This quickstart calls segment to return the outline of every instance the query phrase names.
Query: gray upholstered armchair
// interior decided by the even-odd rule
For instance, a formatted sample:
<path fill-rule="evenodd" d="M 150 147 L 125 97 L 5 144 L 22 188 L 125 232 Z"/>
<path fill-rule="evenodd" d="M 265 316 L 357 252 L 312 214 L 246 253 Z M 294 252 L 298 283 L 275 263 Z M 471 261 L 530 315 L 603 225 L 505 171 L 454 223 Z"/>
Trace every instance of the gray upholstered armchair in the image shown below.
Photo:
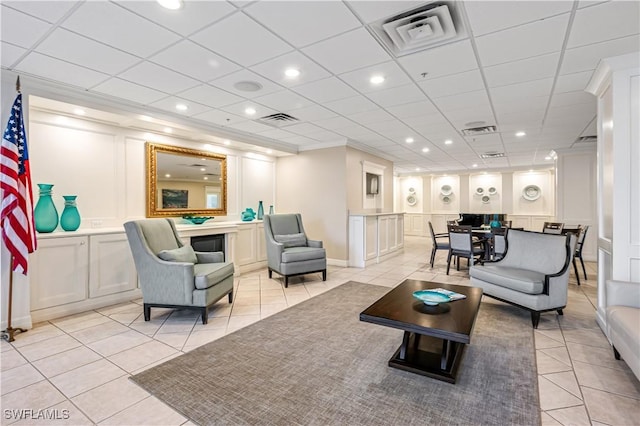
<path fill-rule="evenodd" d="M 232 303 L 234 267 L 232 263 L 225 263 L 223 252 L 194 252 L 191 246 L 183 245 L 177 233 L 174 223 L 169 219 L 148 219 L 127 222 L 124 225 L 138 274 L 143 297 L 145 321 L 150 321 L 150 307 L 187 308 L 201 311 L 203 325 L 207 323 L 209 306 L 228 294 L 229 302 Z"/>
<path fill-rule="evenodd" d="M 288 277 L 317 272 L 322 272 L 323 281 L 326 281 L 326 253 L 321 241 L 308 239 L 305 232 L 300 214 L 278 214 L 264 216 L 264 225 L 267 254 L 269 279 L 274 271 L 285 277 L 285 288 L 288 287 Z"/>
<path fill-rule="evenodd" d="M 537 329 L 541 312 L 556 310 L 561 316 L 568 299 L 569 266 L 572 260 L 576 239 L 574 234 L 558 235 L 516 230 L 510 229 L 506 239 L 506 251 L 501 260 L 470 266 L 471 285 L 483 288 L 483 294 L 521 307 L 530 311 L 533 327 Z"/>

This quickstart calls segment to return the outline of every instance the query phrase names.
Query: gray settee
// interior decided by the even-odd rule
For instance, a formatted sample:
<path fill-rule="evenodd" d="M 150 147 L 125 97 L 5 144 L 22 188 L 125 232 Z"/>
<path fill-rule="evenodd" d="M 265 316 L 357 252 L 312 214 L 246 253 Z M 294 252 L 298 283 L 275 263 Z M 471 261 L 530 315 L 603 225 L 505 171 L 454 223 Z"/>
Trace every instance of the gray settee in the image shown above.
<path fill-rule="evenodd" d="M 567 302 L 570 266 L 574 250 L 576 237 L 572 233 L 565 236 L 518 230 L 509 230 L 506 240 L 506 252 L 500 260 L 470 267 L 471 286 L 481 287 L 485 295 L 519 306 L 530 311 L 533 327 L 537 328 L 541 312 L 556 310 L 560 316 Z"/>
<path fill-rule="evenodd" d="M 613 347 L 615 358 L 624 360 L 640 381 L 640 283 L 609 280 L 606 284 L 606 313 L 607 335 Z"/>

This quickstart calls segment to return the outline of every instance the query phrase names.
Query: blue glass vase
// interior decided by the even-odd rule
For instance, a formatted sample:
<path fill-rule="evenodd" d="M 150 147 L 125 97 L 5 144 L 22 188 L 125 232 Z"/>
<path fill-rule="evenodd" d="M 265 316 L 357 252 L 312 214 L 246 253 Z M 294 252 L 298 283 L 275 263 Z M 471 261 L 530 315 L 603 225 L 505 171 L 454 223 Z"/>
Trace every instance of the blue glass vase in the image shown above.
<path fill-rule="evenodd" d="M 34 210 L 34 216 L 36 231 L 43 233 L 50 233 L 54 231 L 58 224 L 58 213 L 51 196 L 53 184 L 37 184 L 39 188 L 39 198 Z"/>
<path fill-rule="evenodd" d="M 257 216 L 258 221 L 259 220 L 262 220 L 264 215 L 263 201 L 259 201 Z"/>
<path fill-rule="evenodd" d="M 65 202 L 65 206 L 60 218 L 60 226 L 66 231 L 74 231 L 78 229 L 80 225 L 81 220 L 76 204 L 77 195 L 63 195 Z"/>
<path fill-rule="evenodd" d="M 502 224 L 501 223 L 498 219 L 498 215 L 494 215 L 493 219 L 490 223 L 490 227 L 493 228 L 501 228 Z"/>
<path fill-rule="evenodd" d="M 274 213 L 274 206 L 272 205 L 270 205 L 269 210 L 269 215 L 273 215 Z"/>

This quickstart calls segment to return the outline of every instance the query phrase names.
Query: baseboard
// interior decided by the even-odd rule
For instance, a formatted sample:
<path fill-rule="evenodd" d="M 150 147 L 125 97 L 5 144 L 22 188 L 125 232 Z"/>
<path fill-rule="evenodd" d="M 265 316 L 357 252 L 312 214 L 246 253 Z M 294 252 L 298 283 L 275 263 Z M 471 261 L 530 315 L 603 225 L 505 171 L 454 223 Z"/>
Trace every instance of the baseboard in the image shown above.
<path fill-rule="evenodd" d="M 18 328 L 31 329 L 33 325 L 31 315 L 25 315 L 21 317 L 16 317 L 12 318 L 12 328 Z M 0 326 L 2 330 L 6 330 L 7 326 L 7 320 L 3 320 L 0 322 Z"/>
<path fill-rule="evenodd" d="M 348 267 L 348 262 L 347 260 L 335 259 L 327 259 L 327 265 L 331 266 L 344 267 Z"/>

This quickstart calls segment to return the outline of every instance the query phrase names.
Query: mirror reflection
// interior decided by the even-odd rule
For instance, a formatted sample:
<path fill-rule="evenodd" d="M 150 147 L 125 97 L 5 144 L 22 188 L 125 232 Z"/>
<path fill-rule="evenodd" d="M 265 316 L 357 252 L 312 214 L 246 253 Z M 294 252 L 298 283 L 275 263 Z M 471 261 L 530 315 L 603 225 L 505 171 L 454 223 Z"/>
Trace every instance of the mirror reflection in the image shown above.
<path fill-rule="evenodd" d="M 212 153 L 185 148 L 147 143 L 147 175 L 148 179 L 147 198 L 147 217 L 155 217 L 190 215 L 226 215 L 226 156 Z"/>

